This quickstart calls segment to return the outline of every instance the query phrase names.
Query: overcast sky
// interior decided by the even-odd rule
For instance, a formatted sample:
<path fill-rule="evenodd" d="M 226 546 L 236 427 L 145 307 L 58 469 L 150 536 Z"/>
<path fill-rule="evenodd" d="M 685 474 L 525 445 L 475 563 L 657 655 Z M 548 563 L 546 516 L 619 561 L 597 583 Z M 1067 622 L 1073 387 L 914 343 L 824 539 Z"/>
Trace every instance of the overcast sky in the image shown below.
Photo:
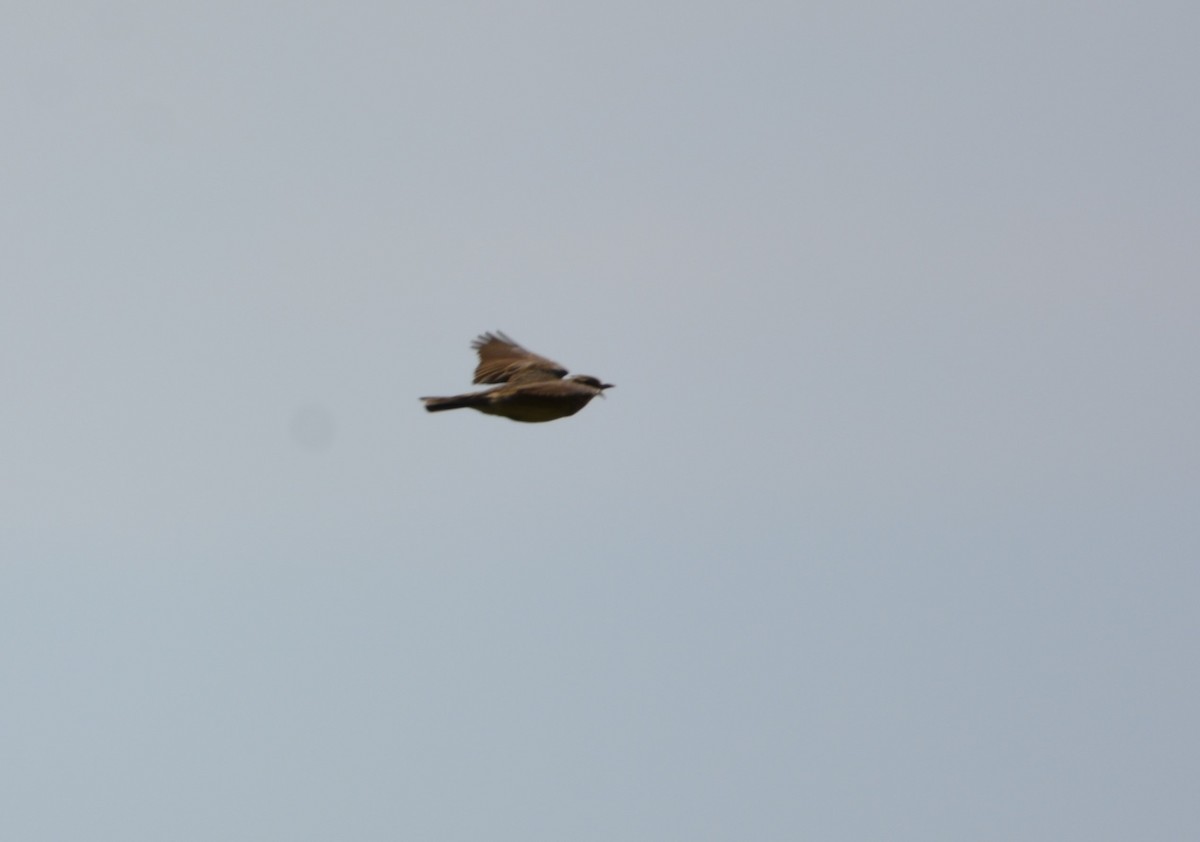
<path fill-rule="evenodd" d="M 8 2 L 0 38 L 0 831 L 7 840 L 306 840 L 848 840 L 1109 840 L 1198 838 L 1200 770 L 1200 8 L 1193 2 L 604 2 L 64 2 Z M 429 416 L 416 398 L 470 389 L 473 336 L 491 329 L 617 387 L 573 418 L 531 426 L 465 411 Z"/>

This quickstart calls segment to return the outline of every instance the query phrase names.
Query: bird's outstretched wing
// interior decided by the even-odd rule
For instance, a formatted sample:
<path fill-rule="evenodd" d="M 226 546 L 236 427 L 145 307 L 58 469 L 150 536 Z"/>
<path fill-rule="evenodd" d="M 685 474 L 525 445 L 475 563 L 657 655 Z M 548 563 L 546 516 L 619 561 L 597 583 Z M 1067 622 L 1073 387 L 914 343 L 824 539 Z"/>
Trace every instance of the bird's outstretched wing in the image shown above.
<path fill-rule="evenodd" d="M 498 331 L 482 334 L 471 345 L 478 353 L 480 361 L 475 371 L 473 382 L 477 384 L 496 384 L 510 382 L 535 382 L 541 380 L 559 380 L 568 373 L 560 364 L 525 349 L 503 333 Z"/>

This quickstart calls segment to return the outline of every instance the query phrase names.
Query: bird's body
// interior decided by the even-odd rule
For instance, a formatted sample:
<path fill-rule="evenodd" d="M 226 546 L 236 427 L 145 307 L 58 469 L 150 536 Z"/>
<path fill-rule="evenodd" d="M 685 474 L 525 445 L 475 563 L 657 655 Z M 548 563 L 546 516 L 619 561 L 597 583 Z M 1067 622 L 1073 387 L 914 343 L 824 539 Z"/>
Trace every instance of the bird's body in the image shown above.
<path fill-rule="evenodd" d="M 428 411 L 433 412 L 462 408 L 472 408 L 486 414 L 502 416 L 515 421 L 530 423 L 546 422 L 575 414 L 610 386 L 589 375 L 566 376 L 567 370 L 555 362 L 528 351 L 502 333 L 484 333 L 472 343 L 480 358 L 473 382 L 480 384 L 502 384 L 493 389 L 449 397 L 422 397 Z"/>

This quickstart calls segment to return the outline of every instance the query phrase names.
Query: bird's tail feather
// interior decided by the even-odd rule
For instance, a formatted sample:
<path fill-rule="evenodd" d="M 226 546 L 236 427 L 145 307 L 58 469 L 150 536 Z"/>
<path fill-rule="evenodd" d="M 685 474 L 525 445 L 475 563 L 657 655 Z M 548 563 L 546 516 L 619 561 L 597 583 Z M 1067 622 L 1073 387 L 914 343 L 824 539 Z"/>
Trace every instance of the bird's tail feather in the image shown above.
<path fill-rule="evenodd" d="M 436 412 L 461 408 L 468 408 L 476 406 L 484 402 L 479 394 L 465 394 L 451 397 L 425 397 L 421 398 L 428 412 Z"/>

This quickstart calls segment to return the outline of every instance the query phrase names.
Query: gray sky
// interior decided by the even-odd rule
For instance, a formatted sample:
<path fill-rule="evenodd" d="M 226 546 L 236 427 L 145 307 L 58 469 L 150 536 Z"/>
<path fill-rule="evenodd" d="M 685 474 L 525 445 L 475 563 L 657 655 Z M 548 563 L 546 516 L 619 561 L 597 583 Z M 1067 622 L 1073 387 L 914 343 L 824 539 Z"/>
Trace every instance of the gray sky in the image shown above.
<path fill-rule="evenodd" d="M 8 3 L 0 33 L 0 290 L 0 753 L 0 838 L 19 840 L 974 840 L 1186 839 L 1200 830 L 1200 620 L 1200 393 L 1200 53 L 1196 3 L 342 3 L 209 3 Z M 472 337 L 491 328 L 617 388 L 573 419 L 526 426 L 465 411 L 430 417 L 416 399 L 469 387 Z"/>

